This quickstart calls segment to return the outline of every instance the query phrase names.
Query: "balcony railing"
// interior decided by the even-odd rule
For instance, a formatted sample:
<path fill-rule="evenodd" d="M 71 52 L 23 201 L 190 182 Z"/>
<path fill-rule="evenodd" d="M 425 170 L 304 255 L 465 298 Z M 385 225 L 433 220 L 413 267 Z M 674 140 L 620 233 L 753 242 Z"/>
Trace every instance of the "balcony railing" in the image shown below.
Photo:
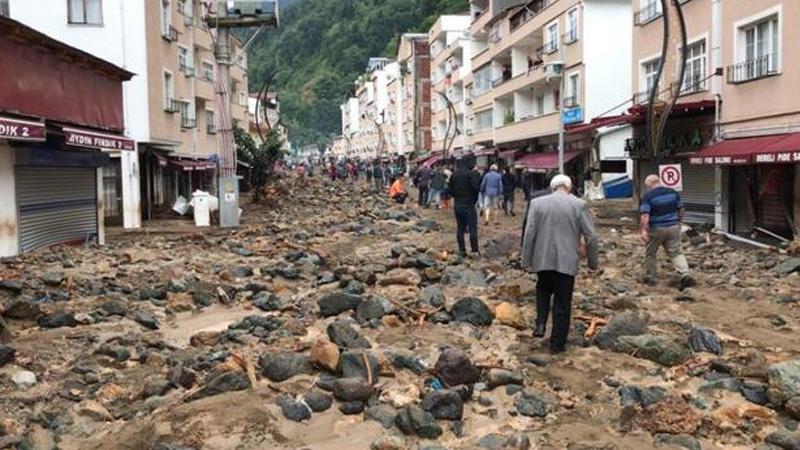
<path fill-rule="evenodd" d="M 691 94 L 701 92 L 706 90 L 706 82 L 705 78 L 702 73 L 697 72 L 697 73 L 686 74 L 686 76 L 681 92 L 682 96 L 683 95 Z"/>
<path fill-rule="evenodd" d="M 214 134 L 218 131 L 217 130 L 214 124 L 207 124 L 206 128 L 207 134 Z"/>
<path fill-rule="evenodd" d="M 539 0 L 528 4 L 520 11 L 510 19 L 510 28 L 511 32 L 522 26 L 538 14 L 551 3 L 554 1 L 552 0 Z"/>
<path fill-rule="evenodd" d="M 565 109 L 566 108 L 571 108 L 578 107 L 579 105 L 579 101 L 577 96 L 573 95 L 574 96 L 566 97 L 563 100 Z"/>
<path fill-rule="evenodd" d="M 175 113 L 179 111 L 179 101 L 174 99 L 167 99 L 169 100 L 165 100 L 164 109 L 165 112 L 170 113 Z"/>
<path fill-rule="evenodd" d="M 634 17 L 634 24 L 637 26 L 641 26 L 646 24 L 660 17 L 663 13 L 661 8 L 661 4 L 659 0 L 655 0 L 650 2 L 639 10 L 635 12 Z"/>
<path fill-rule="evenodd" d="M 195 75 L 195 69 L 193 66 L 186 64 L 181 64 L 179 70 L 188 78 L 194 77 Z"/>
<path fill-rule="evenodd" d="M 162 38 L 170 42 L 177 41 L 178 37 L 178 32 L 176 28 L 172 25 L 168 25 L 162 29 Z"/>
<path fill-rule="evenodd" d="M 634 104 L 637 105 L 644 105 L 649 103 L 650 90 L 645 90 L 647 91 L 642 91 L 634 94 L 633 99 Z"/>
<path fill-rule="evenodd" d="M 183 116 L 181 118 L 181 128 L 190 129 L 196 128 L 197 125 L 196 118 L 195 118 Z"/>
<path fill-rule="evenodd" d="M 778 73 L 778 61 L 777 54 L 768 54 L 757 58 L 745 61 L 732 65 L 727 68 L 727 83 L 734 84 L 742 83 L 774 75 Z"/>

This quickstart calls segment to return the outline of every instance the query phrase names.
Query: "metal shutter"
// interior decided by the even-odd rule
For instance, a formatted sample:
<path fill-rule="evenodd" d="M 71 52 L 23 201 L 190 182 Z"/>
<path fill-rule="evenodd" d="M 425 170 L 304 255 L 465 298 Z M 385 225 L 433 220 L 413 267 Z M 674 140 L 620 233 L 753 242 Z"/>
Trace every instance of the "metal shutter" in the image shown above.
<path fill-rule="evenodd" d="M 62 243 L 84 241 L 89 236 L 97 235 L 97 211 L 96 170 L 89 168 L 44 167 L 19 167 L 16 172 L 17 200 L 19 211 L 19 239 L 21 252 L 27 252 L 39 248 Z"/>
<path fill-rule="evenodd" d="M 715 224 L 715 218 L 716 190 L 715 183 L 715 170 L 713 166 L 698 166 L 682 163 L 683 183 L 683 192 L 681 193 L 685 208 L 686 222 L 704 224 L 708 223 Z"/>

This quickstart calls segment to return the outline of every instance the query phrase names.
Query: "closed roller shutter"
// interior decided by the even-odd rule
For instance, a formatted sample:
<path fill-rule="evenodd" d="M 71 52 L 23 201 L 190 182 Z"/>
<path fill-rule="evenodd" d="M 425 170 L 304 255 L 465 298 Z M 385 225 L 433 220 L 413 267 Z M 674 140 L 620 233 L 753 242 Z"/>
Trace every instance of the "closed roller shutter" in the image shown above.
<path fill-rule="evenodd" d="M 682 196 L 685 207 L 685 221 L 689 223 L 704 224 L 715 224 L 715 218 L 716 190 L 715 183 L 715 171 L 713 167 L 709 166 L 696 166 L 684 163 L 682 164 L 683 182 L 683 189 Z"/>
<path fill-rule="evenodd" d="M 16 173 L 17 199 L 19 211 L 19 230 L 20 252 L 26 252 L 39 248 L 62 243 L 82 241 L 97 234 L 97 212 L 96 173 L 95 169 L 85 168 L 43 167 L 19 167 Z"/>

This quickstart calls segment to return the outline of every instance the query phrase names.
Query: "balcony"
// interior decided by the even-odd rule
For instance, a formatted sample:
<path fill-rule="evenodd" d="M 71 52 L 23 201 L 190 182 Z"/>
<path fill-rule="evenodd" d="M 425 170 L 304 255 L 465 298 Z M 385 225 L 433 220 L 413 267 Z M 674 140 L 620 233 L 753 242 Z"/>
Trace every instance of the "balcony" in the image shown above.
<path fill-rule="evenodd" d="M 178 31 L 173 25 L 169 25 L 162 28 L 162 33 L 161 35 L 163 39 L 169 42 L 174 42 L 178 40 Z"/>
<path fill-rule="evenodd" d="M 559 43 L 557 39 L 553 39 L 548 41 L 542 46 L 538 50 L 537 48 L 537 53 L 540 53 L 544 55 L 549 55 L 554 53 L 559 50 Z"/>
<path fill-rule="evenodd" d="M 778 67 L 778 59 L 777 54 L 767 54 L 754 59 L 748 60 L 729 66 L 726 71 L 728 84 L 740 84 L 779 74 Z"/>
<path fill-rule="evenodd" d="M 553 0 L 538 0 L 527 5 L 510 19 L 510 30 L 512 32 L 524 25 L 549 5 L 555 1 Z"/>
<path fill-rule="evenodd" d="M 663 12 L 662 11 L 660 0 L 653 0 L 634 13 L 634 25 L 638 26 L 642 26 L 655 20 L 662 16 Z"/>
<path fill-rule="evenodd" d="M 184 116 L 182 116 L 181 119 L 181 128 L 186 129 L 192 129 L 196 128 L 197 124 L 196 118 Z"/>
<path fill-rule="evenodd" d="M 179 111 L 179 101 L 175 99 L 171 98 L 165 100 L 164 109 L 162 109 L 166 112 L 171 114 Z"/>
<path fill-rule="evenodd" d="M 494 79 L 492 82 L 492 87 L 495 88 L 500 86 L 511 79 L 512 79 L 512 77 L 510 71 L 506 73 L 505 73 L 499 77 Z"/>
<path fill-rule="evenodd" d="M 554 112 L 549 114 L 541 115 L 529 116 L 523 120 L 519 120 L 511 124 L 500 127 L 495 129 L 495 144 L 520 141 L 558 133 L 560 112 Z"/>
<path fill-rule="evenodd" d="M 181 64 L 179 68 L 180 71 L 188 78 L 194 77 L 195 75 L 195 69 L 193 66 L 186 64 Z"/>

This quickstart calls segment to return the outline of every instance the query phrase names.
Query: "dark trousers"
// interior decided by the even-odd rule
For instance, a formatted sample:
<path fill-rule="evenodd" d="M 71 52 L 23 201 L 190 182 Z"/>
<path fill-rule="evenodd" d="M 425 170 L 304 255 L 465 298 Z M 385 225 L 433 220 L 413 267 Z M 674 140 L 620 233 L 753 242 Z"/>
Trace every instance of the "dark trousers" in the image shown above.
<path fill-rule="evenodd" d="M 570 326 L 571 314 L 571 304 L 574 287 L 575 277 L 573 276 L 553 271 L 541 271 L 536 273 L 538 278 L 536 295 L 537 303 L 537 325 L 546 325 L 550 312 L 552 298 L 553 322 L 550 345 L 554 349 L 561 349 L 565 347 Z"/>
<path fill-rule="evenodd" d="M 399 204 L 404 204 L 407 198 L 408 194 L 409 193 L 404 192 L 396 194 L 394 197 L 392 197 L 395 202 Z"/>
<path fill-rule="evenodd" d="M 514 192 L 504 193 L 503 198 L 503 207 L 505 214 L 514 214 Z"/>
<path fill-rule="evenodd" d="M 478 240 L 478 217 L 476 209 L 473 207 L 456 207 L 454 211 L 457 224 L 457 240 L 460 253 L 466 253 L 466 247 L 464 237 L 465 232 L 469 232 L 470 238 L 470 243 L 471 251 L 474 253 L 479 251 Z"/>
<path fill-rule="evenodd" d="M 421 206 L 426 206 L 428 197 L 429 188 L 421 186 L 420 188 L 419 186 L 418 205 Z"/>

